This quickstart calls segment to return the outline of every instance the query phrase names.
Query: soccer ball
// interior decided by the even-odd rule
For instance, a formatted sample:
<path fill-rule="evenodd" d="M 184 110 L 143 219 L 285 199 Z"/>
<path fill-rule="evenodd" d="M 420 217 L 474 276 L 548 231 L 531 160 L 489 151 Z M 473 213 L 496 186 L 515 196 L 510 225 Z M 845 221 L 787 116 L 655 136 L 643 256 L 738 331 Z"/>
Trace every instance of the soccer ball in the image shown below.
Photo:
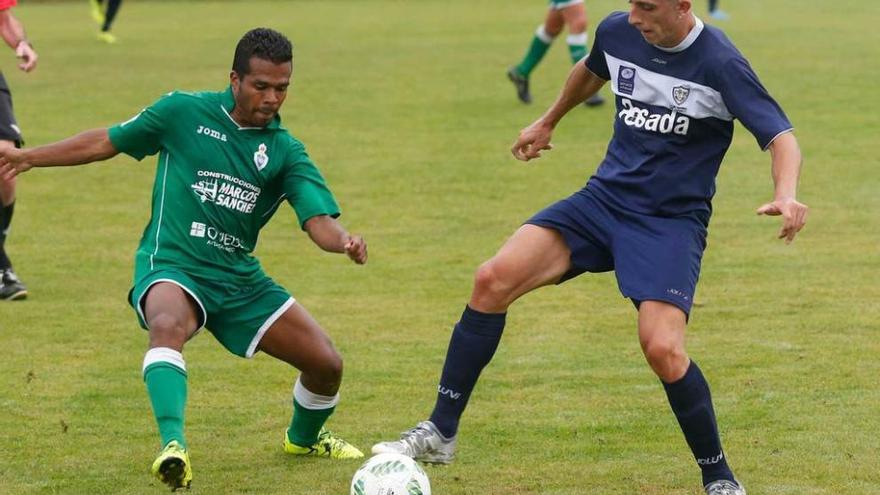
<path fill-rule="evenodd" d="M 430 483 L 426 473 L 418 463 L 409 457 L 399 454 L 386 453 L 376 455 L 367 460 L 355 473 L 351 482 L 350 495 L 431 495 Z"/>

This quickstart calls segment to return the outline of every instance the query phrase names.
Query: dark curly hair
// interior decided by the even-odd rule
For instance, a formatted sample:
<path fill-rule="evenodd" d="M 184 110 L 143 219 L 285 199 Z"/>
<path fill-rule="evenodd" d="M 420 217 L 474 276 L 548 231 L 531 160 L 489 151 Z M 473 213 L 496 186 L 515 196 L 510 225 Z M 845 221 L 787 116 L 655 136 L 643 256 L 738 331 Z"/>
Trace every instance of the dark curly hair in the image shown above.
<path fill-rule="evenodd" d="M 250 73 L 250 58 L 257 57 L 278 64 L 292 61 L 292 44 L 283 34 L 268 28 L 256 28 L 247 32 L 238 43 L 235 50 L 232 68 L 240 77 Z"/>

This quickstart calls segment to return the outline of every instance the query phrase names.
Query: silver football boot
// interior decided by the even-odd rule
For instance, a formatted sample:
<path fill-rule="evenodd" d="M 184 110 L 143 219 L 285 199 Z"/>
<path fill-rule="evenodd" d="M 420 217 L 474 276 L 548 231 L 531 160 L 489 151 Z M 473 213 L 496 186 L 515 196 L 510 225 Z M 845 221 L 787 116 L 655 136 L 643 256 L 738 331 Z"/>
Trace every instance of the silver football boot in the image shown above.
<path fill-rule="evenodd" d="M 377 443 L 372 448 L 372 454 L 391 453 L 401 454 L 425 463 L 448 464 L 454 460 L 456 443 L 456 438 L 445 439 L 434 424 L 430 421 L 422 421 L 413 428 L 402 433 L 399 440 Z"/>
<path fill-rule="evenodd" d="M 707 484 L 704 488 L 707 495 L 747 495 L 745 489 L 738 481 L 722 480 L 718 480 Z"/>

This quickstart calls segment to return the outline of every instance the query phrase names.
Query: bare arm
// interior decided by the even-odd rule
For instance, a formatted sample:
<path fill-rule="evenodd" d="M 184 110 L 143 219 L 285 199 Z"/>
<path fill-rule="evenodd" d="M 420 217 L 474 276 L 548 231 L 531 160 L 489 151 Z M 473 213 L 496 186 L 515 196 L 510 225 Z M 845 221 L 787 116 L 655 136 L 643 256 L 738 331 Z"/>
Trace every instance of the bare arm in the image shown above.
<path fill-rule="evenodd" d="M 572 69 L 560 95 L 550 108 L 536 121 L 521 131 L 519 136 L 511 150 L 515 158 L 523 161 L 527 161 L 541 156 L 541 151 L 552 149 L 550 142 L 553 130 L 560 120 L 573 108 L 595 94 L 607 82 L 586 69 L 583 63 L 576 63 Z"/>
<path fill-rule="evenodd" d="M 329 252 L 344 253 L 353 261 L 358 264 L 364 264 L 367 260 L 367 244 L 361 236 L 349 234 L 337 220 L 327 215 L 318 215 L 307 220 L 304 226 L 312 241 L 322 249 Z"/>
<path fill-rule="evenodd" d="M 797 201 L 796 196 L 797 185 L 802 161 L 801 153 L 796 139 L 791 131 L 777 137 L 769 146 L 772 162 L 772 175 L 775 188 L 773 201 L 765 204 L 758 208 L 757 215 L 783 216 L 783 224 L 777 237 L 785 239 L 786 243 L 790 243 L 805 224 L 809 207 Z"/>
<path fill-rule="evenodd" d="M 0 177 L 11 178 L 34 167 L 68 166 L 84 164 L 109 159 L 119 153 L 110 141 L 107 129 L 92 129 L 61 141 L 33 148 L 17 149 L 11 147 L 0 149 Z"/>
<path fill-rule="evenodd" d="M 12 14 L 11 9 L 0 11 L 0 37 L 16 52 L 16 56 L 22 60 L 18 67 L 27 73 L 35 67 L 38 57 L 32 46 L 27 40 L 23 26 L 19 20 Z"/>

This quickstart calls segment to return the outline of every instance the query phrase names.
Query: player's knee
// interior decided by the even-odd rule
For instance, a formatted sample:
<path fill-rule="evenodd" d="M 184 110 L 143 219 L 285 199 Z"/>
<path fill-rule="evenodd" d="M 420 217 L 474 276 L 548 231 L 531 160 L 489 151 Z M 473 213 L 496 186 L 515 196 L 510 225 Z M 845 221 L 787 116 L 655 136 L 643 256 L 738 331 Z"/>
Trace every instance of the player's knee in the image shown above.
<path fill-rule="evenodd" d="M 333 350 L 323 357 L 312 372 L 313 376 L 325 386 L 337 386 L 341 383 L 343 372 L 343 359 L 339 353 Z"/>
<path fill-rule="evenodd" d="M 506 299 L 512 288 L 511 284 L 506 281 L 501 271 L 494 262 L 491 260 L 482 264 L 476 271 L 474 285 L 474 293 L 479 299 L 498 303 Z"/>
<path fill-rule="evenodd" d="M 185 323 L 180 319 L 168 314 L 162 313 L 151 318 L 148 323 L 151 347 L 168 347 L 178 349 L 182 347 L 187 338 L 188 330 Z"/>
<path fill-rule="evenodd" d="M 568 29 L 570 34 L 580 34 L 586 32 L 587 26 L 587 21 L 585 17 L 583 18 L 579 18 L 574 20 L 569 24 Z"/>
<path fill-rule="evenodd" d="M 561 33 L 562 29 L 562 25 L 557 25 L 550 23 L 546 23 L 538 27 L 536 35 L 543 40 L 547 42 L 548 38 L 551 42 L 555 38 Z"/>
<path fill-rule="evenodd" d="M 650 366 L 658 376 L 660 378 L 668 383 L 679 379 L 687 367 L 688 358 L 684 348 L 680 343 L 673 339 L 661 338 L 648 339 L 642 342 L 642 346 L 644 354 Z"/>

